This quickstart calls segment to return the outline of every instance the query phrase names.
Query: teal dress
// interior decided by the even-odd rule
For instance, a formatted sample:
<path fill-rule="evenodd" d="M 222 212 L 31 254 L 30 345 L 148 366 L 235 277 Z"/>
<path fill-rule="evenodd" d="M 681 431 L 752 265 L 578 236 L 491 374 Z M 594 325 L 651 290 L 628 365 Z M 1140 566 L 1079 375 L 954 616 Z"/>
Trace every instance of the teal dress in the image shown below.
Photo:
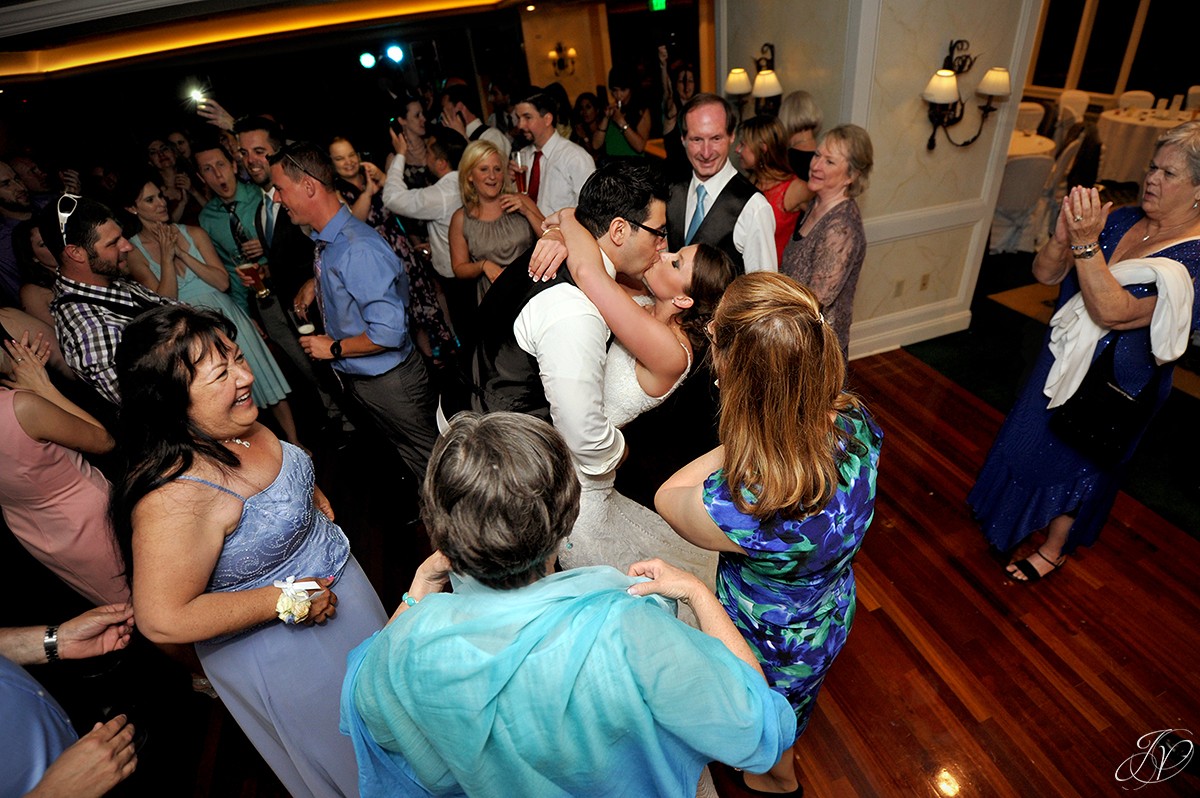
<path fill-rule="evenodd" d="M 251 390 L 252 398 L 257 407 L 264 408 L 283 400 L 292 390 L 250 318 L 231 295 L 221 291 L 201 278 L 188 268 L 183 275 L 178 277 L 177 299 L 190 305 L 218 311 L 232 322 L 237 330 L 237 340 L 255 377 Z M 139 235 L 132 237 L 131 242 L 145 257 L 151 270 L 157 278 L 161 279 L 161 266 L 150 256 Z M 190 255 L 203 262 L 203 257 L 183 224 L 176 226 L 189 247 Z"/>
<path fill-rule="evenodd" d="M 769 684 L 786 697 L 796 713 L 798 736 L 806 727 L 828 668 L 845 643 L 855 614 L 855 583 L 851 563 L 873 518 L 876 478 L 882 433 L 867 412 L 853 409 L 839 416 L 839 425 L 847 437 L 840 446 L 837 490 L 824 509 L 799 521 L 777 517 L 761 521 L 736 509 L 723 469 L 713 474 L 703 483 L 703 503 L 715 523 L 745 554 L 721 553 L 717 576 L 717 596 L 759 659 Z"/>

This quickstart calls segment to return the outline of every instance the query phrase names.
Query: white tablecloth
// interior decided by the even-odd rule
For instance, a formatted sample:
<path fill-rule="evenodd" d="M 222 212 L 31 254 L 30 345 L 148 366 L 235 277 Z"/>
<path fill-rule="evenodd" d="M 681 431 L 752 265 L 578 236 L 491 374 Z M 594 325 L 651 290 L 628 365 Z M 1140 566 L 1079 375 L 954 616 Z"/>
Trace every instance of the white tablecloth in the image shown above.
<path fill-rule="evenodd" d="M 1100 140 L 1104 145 L 1104 153 L 1099 165 L 1098 179 L 1122 182 L 1141 182 L 1154 152 L 1158 137 L 1166 131 L 1192 118 L 1191 112 L 1167 112 L 1166 118 L 1159 118 L 1153 109 L 1114 109 L 1103 112 L 1099 118 L 1097 130 Z"/>
<path fill-rule="evenodd" d="M 1053 155 L 1055 145 L 1052 139 L 1038 135 L 1027 135 L 1017 129 L 1012 134 L 1007 154 L 1008 158 L 1030 155 Z"/>

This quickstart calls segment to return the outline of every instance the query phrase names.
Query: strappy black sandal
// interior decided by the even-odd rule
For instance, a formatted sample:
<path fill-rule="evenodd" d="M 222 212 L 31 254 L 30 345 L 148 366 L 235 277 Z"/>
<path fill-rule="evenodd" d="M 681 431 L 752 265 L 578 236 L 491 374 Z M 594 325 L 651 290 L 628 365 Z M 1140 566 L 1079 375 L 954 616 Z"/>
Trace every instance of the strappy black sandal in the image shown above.
<path fill-rule="evenodd" d="M 1009 564 L 1016 567 L 1016 571 L 1005 570 L 1009 579 L 1019 583 L 1030 583 L 1038 581 L 1051 575 L 1065 563 L 1067 555 L 1063 555 L 1056 561 L 1052 561 L 1043 554 L 1039 547 L 1028 557 Z M 1035 566 L 1030 561 L 1033 556 L 1037 556 L 1052 567 L 1044 574 L 1039 573 Z M 1024 579 L 1020 578 L 1018 574 L 1023 575 Z"/>

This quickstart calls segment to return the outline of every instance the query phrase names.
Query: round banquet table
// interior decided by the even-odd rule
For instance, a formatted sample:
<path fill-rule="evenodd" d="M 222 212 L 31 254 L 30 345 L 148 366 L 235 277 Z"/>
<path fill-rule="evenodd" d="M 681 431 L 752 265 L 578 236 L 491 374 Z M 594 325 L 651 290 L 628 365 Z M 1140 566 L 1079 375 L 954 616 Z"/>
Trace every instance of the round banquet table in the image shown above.
<path fill-rule="evenodd" d="M 1038 135 L 1028 135 L 1020 131 L 1013 131 L 1007 154 L 1008 158 L 1031 155 L 1052 155 L 1055 147 L 1054 141 L 1050 138 Z"/>
<path fill-rule="evenodd" d="M 1166 131 L 1192 118 L 1191 112 L 1167 111 L 1164 119 L 1156 115 L 1163 112 L 1152 109 L 1112 109 L 1101 114 L 1098 121 L 1097 131 L 1104 148 L 1098 171 L 1098 179 L 1122 182 L 1140 182 L 1143 178 L 1153 154 L 1158 137 Z"/>

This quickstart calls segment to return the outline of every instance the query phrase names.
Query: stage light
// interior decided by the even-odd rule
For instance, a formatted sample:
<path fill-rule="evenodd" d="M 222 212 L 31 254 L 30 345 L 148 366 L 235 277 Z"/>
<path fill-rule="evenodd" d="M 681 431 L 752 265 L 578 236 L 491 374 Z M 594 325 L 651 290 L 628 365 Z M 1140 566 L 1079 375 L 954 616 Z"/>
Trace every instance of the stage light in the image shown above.
<path fill-rule="evenodd" d="M 376 57 L 372 54 L 364 51 L 359 58 L 359 62 L 362 67 L 366 69 L 372 69 L 376 64 Z"/>
<path fill-rule="evenodd" d="M 398 64 L 401 63 L 404 57 L 404 52 L 400 46 L 396 45 L 390 45 L 386 51 L 386 56 L 393 62 Z"/>

